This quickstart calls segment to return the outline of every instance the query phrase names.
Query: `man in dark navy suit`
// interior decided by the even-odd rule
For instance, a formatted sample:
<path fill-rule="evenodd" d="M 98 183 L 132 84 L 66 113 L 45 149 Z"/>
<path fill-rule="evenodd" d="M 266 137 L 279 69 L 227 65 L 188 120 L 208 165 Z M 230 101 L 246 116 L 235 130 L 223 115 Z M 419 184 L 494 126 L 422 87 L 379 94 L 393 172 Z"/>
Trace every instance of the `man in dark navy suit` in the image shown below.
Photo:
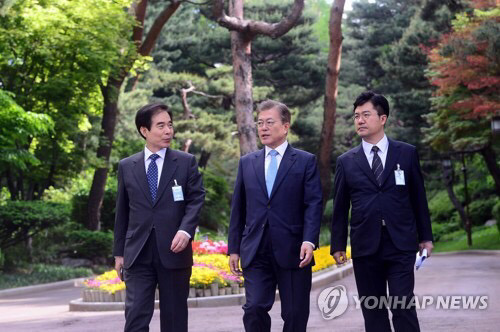
<path fill-rule="evenodd" d="M 114 245 L 115 267 L 119 274 L 122 270 L 126 285 L 125 319 L 125 332 L 148 331 L 154 308 L 155 288 L 159 288 L 161 331 L 188 332 L 188 315 L 187 300 L 193 259 L 190 240 L 194 235 L 205 194 L 195 158 L 189 154 L 169 148 L 174 133 L 172 115 L 166 104 L 154 103 L 143 107 L 136 114 L 136 125 L 140 135 L 147 141 L 144 150 L 120 161 L 118 169 L 118 186 L 114 235 Z"/>
<path fill-rule="evenodd" d="M 234 274 L 241 275 L 239 268 L 240 258 L 245 282 L 246 300 L 243 319 L 245 330 L 251 332 L 271 331 L 271 320 L 268 313 L 274 302 L 276 289 L 278 285 L 285 331 L 306 331 L 309 314 L 309 298 L 311 286 L 311 268 L 313 264 L 313 249 L 318 246 L 322 207 L 322 198 L 321 185 L 315 155 L 296 149 L 289 145 L 286 138 L 290 127 L 290 113 L 285 104 L 269 100 L 259 104 L 257 126 L 260 140 L 265 147 L 261 150 L 245 155 L 240 159 L 233 197 L 229 233 L 230 268 Z"/>
<path fill-rule="evenodd" d="M 331 252 L 338 263 L 346 262 L 345 250 L 347 245 L 349 208 L 351 207 L 350 234 L 354 272 L 359 296 L 375 296 L 380 299 L 387 296 L 387 285 L 391 296 L 397 297 L 400 306 L 391 309 L 393 326 L 396 331 L 420 331 L 415 308 L 411 306 L 408 310 L 401 302 L 408 304 L 414 296 L 414 267 L 417 250 L 425 250 L 430 255 L 433 247 L 431 225 L 423 180 L 416 148 L 408 144 L 388 139 L 383 130 L 389 115 L 389 104 L 384 96 L 370 92 L 364 92 L 355 100 L 353 117 L 357 133 L 362 139 L 362 144 L 340 156 L 337 160 L 334 190 L 334 205 L 331 236 L 332 246 Z M 368 309 L 362 301 L 362 308 L 366 331 L 391 331 L 387 308 Z"/>

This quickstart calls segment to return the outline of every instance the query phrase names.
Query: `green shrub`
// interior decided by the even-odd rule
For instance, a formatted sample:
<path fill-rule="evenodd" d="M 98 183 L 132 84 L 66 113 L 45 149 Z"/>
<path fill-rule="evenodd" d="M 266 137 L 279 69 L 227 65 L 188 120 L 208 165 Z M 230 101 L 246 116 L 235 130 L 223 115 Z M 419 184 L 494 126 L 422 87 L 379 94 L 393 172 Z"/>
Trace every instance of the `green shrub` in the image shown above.
<path fill-rule="evenodd" d="M 5 263 L 5 256 L 1 249 L 0 250 L 0 270 L 2 270 Z"/>
<path fill-rule="evenodd" d="M 114 228 L 115 213 L 116 197 L 116 188 L 115 186 L 105 189 L 101 211 L 100 221 L 102 230 L 113 230 Z M 71 213 L 72 219 L 80 224 L 85 225 L 87 224 L 87 218 L 88 214 L 87 212 L 88 194 L 88 190 L 81 190 L 73 196 L 71 201 L 72 205 L 72 209 Z"/>
<path fill-rule="evenodd" d="M 327 224 L 331 223 L 332 219 L 333 209 L 333 199 L 329 199 L 326 203 L 324 210 L 322 221 L 323 224 Z"/>
<path fill-rule="evenodd" d="M 444 236 L 460 229 L 459 223 L 455 222 L 450 222 L 448 223 L 432 223 L 432 231 L 435 243 L 441 240 L 442 240 Z"/>
<path fill-rule="evenodd" d="M 443 190 L 436 193 L 428 203 L 432 222 L 435 223 L 448 223 L 452 218 L 453 213 L 455 209 L 446 191 Z"/>
<path fill-rule="evenodd" d="M 43 230 L 69 221 L 70 212 L 68 204 L 53 203 L 40 201 L 8 201 L 0 206 L 0 249 L 5 249 L 22 242 L 35 235 Z"/>
<path fill-rule="evenodd" d="M 322 225 L 320 231 L 319 240 L 319 244 L 322 248 L 322 246 L 327 246 L 331 244 L 331 236 L 330 225 Z"/>
<path fill-rule="evenodd" d="M 51 264 L 58 263 L 60 259 L 68 256 L 68 253 L 73 244 L 67 235 L 74 231 L 78 231 L 84 229 L 83 226 L 75 222 L 68 222 L 46 230 L 42 231 L 33 237 L 31 257 L 31 262 L 36 263 L 42 263 Z"/>
<path fill-rule="evenodd" d="M 488 220 L 492 218 L 492 210 L 496 202 L 496 198 L 491 197 L 486 199 L 477 199 L 472 201 L 469 205 L 469 214 L 471 221 L 472 225 L 482 225 Z"/>
<path fill-rule="evenodd" d="M 230 208 L 228 197 L 229 197 L 229 188 L 225 179 L 221 176 L 216 175 L 213 171 L 207 169 L 202 171 L 203 177 L 203 182 L 206 193 L 204 205 L 201 211 L 200 218 L 200 226 L 205 227 L 212 230 L 227 229 L 229 224 Z"/>
<path fill-rule="evenodd" d="M 0 273 L 0 289 L 25 286 L 36 284 L 45 283 L 81 277 L 88 277 L 92 275 L 92 271 L 87 268 L 73 268 L 69 267 L 40 264 L 34 264 L 31 268 L 20 270 L 15 273 Z"/>
<path fill-rule="evenodd" d="M 492 209 L 492 215 L 495 220 L 496 220 L 496 224 L 499 232 L 500 232 L 500 199 L 496 199 L 496 203 Z"/>
<path fill-rule="evenodd" d="M 108 260 L 112 257 L 113 237 L 113 233 L 110 231 L 101 231 L 80 230 L 76 231 L 73 231 L 68 234 L 68 239 L 69 245 L 67 254 L 73 258 L 83 258 L 95 261 L 104 259 Z"/>

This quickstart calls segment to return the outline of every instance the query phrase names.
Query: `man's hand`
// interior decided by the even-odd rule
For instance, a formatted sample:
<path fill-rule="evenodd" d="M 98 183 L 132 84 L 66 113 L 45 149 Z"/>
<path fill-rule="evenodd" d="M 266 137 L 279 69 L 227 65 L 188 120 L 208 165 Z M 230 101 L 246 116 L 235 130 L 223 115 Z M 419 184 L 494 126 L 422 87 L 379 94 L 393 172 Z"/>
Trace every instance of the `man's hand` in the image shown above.
<path fill-rule="evenodd" d="M 301 261 L 299 265 L 300 268 L 302 268 L 308 265 L 311 261 L 313 257 L 313 250 L 314 250 L 311 244 L 307 243 L 302 243 L 301 249 L 300 252 L 300 257 Z"/>
<path fill-rule="evenodd" d="M 419 245 L 419 251 L 420 255 L 422 255 L 423 249 L 427 249 L 427 257 L 430 257 L 433 249 L 433 245 L 432 241 L 424 241 L 426 242 L 421 242 Z"/>
<path fill-rule="evenodd" d="M 116 256 L 115 259 L 115 270 L 116 270 L 118 275 L 123 282 L 123 277 L 121 273 L 121 269 L 123 268 L 124 261 L 124 258 L 121 256 Z"/>
<path fill-rule="evenodd" d="M 174 253 L 178 253 L 184 250 L 187 246 L 189 242 L 189 238 L 185 233 L 181 232 L 178 231 L 172 241 L 171 248 L 170 248 Z"/>
<path fill-rule="evenodd" d="M 337 251 L 335 252 L 334 252 L 333 256 L 335 260 L 338 265 L 341 265 L 347 262 L 347 256 L 345 251 Z"/>
<path fill-rule="evenodd" d="M 239 267 L 239 264 L 240 258 L 239 254 L 230 254 L 229 264 L 231 272 L 235 275 L 238 276 L 242 276 L 242 272 Z"/>

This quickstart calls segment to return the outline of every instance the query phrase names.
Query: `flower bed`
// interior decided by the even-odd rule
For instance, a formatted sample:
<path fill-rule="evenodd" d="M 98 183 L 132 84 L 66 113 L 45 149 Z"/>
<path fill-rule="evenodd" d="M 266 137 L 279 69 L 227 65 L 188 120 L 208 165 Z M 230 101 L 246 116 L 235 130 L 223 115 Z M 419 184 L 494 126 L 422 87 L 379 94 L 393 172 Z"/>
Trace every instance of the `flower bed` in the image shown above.
<path fill-rule="evenodd" d="M 205 241 L 192 241 L 194 255 L 193 257 L 194 263 L 190 280 L 190 292 L 189 297 L 198 297 L 224 295 L 244 293 L 244 278 L 232 275 L 229 268 L 229 258 L 227 255 L 227 244 L 223 241 L 217 241 L 205 240 Z M 125 283 L 120 280 L 115 270 L 111 270 L 95 278 L 86 280 L 82 298 L 84 302 L 125 302 Z M 313 266 L 312 271 L 316 272 L 335 265 L 335 261 L 330 254 L 330 246 L 326 246 L 314 251 L 315 266 Z M 350 247 L 347 250 L 347 256 L 350 260 Z"/>

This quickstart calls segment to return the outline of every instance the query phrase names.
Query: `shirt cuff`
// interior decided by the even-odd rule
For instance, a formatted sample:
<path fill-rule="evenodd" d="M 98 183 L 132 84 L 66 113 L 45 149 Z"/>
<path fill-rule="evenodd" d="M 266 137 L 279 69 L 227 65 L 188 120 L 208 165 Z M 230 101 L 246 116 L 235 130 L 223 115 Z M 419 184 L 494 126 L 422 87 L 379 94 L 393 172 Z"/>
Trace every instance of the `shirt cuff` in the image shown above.
<path fill-rule="evenodd" d="M 303 241 L 303 243 L 307 243 L 311 245 L 313 248 L 314 249 L 315 249 L 315 245 L 311 242 L 307 241 Z"/>
<path fill-rule="evenodd" d="M 191 235 L 187 232 L 182 230 L 178 230 L 178 232 L 180 232 L 184 234 L 190 239 L 191 239 Z"/>

